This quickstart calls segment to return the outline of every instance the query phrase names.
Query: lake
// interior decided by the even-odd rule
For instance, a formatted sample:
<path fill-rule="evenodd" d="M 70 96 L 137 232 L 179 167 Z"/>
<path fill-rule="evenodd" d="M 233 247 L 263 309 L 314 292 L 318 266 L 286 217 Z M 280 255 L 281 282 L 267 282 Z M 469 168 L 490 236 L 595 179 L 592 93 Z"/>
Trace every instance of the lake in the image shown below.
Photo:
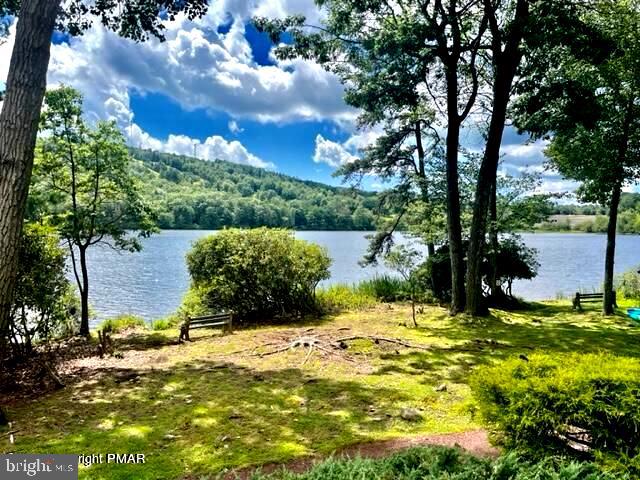
<path fill-rule="evenodd" d="M 89 267 L 91 284 L 90 301 L 95 315 L 94 324 L 105 318 L 124 313 L 136 314 L 148 320 L 163 317 L 175 311 L 188 287 L 189 279 L 185 264 L 185 255 L 193 241 L 214 232 L 183 230 L 179 231 L 164 231 L 144 241 L 144 250 L 139 253 L 119 253 L 104 247 L 95 247 L 89 251 Z M 554 299 L 559 294 L 570 295 L 578 290 L 600 289 L 604 267 L 605 236 L 600 234 L 537 233 L 521 235 L 527 245 L 538 249 L 540 266 L 538 277 L 534 280 L 517 282 L 514 286 L 514 294 L 530 300 Z M 325 246 L 333 260 L 330 280 L 324 283 L 353 283 L 387 272 L 383 266 L 363 268 L 357 265 L 367 248 L 366 232 L 314 232 L 297 232 L 296 237 Z M 640 264 L 640 236 L 618 236 L 616 263 L 616 272 L 620 273 Z"/>

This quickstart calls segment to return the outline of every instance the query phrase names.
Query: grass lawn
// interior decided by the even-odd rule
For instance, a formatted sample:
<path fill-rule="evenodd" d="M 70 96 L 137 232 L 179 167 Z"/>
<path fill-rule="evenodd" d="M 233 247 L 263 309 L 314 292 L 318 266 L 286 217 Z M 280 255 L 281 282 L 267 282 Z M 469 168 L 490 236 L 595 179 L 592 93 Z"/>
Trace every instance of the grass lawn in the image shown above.
<path fill-rule="evenodd" d="M 621 355 L 640 356 L 640 327 L 632 327 L 623 315 L 604 319 L 596 309 L 575 314 L 567 302 L 549 302 L 518 312 L 495 311 L 490 318 L 470 322 L 463 317 L 449 318 L 444 309 L 427 306 L 418 318 L 419 328 L 404 327 L 410 323 L 410 307 L 381 305 L 369 310 L 339 314 L 299 326 L 276 326 L 236 331 L 233 335 L 223 337 L 209 330 L 194 331 L 193 342 L 176 346 L 177 331 L 155 332 L 138 331 L 115 338 L 122 357 L 73 359 L 65 368 L 79 378 L 64 389 L 34 401 L 8 406 L 16 436 L 14 445 L 9 444 L 6 436 L 0 437 L 0 451 L 91 454 L 145 453 L 146 465 L 97 465 L 81 469 L 80 479 L 161 479 L 196 478 L 235 467 L 282 461 L 312 454 L 327 454 L 343 446 L 368 441 L 427 434 L 459 432 L 481 428 L 472 417 L 467 375 L 474 366 L 537 350 L 555 352 L 577 351 L 582 352 L 611 351 Z M 424 351 L 384 342 L 379 344 L 366 340 L 353 341 L 341 354 L 315 350 L 308 358 L 305 347 L 262 357 L 255 354 L 270 352 L 300 336 L 335 338 L 354 335 L 378 335 L 430 347 Z M 403 407 L 417 408 L 422 414 L 422 421 L 404 421 L 399 414 Z"/>

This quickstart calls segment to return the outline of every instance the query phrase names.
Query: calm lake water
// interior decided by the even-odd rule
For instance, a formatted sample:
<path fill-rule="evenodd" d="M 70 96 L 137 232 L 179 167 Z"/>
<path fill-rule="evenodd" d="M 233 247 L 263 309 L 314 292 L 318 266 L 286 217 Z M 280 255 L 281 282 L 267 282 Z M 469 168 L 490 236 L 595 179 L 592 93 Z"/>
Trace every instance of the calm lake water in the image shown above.
<path fill-rule="evenodd" d="M 188 287 L 189 279 L 185 264 L 185 255 L 194 240 L 214 232 L 184 231 L 166 231 L 145 240 L 143 252 L 133 254 L 116 252 L 108 248 L 94 247 L 88 256 L 91 282 L 90 301 L 96 316 L 95 323 L 105 318 L 124 313 L 132 313 L 149 320 L 167 315 L 175 311 Z M 514 287 L 514 293 L 529 300 L 554 299 L 560 292 L 569 295 L 578 290 L 599 289 L 602 281 L 606 240 L 603 234 L 571 234 L 541 233 L 522 235 L 528 246 L 538 249 L 540 266 L 538 277 L 531 281 L 518 282 Z M 296 237 L 326 246 L 333 261 L 329 283 L 354 283 L 386 272 L 383 266 L 362 268 L 357 263 L 366 251 L 368 243 L 365 232 L 297 232 Z M 618 236 L 616 272 L 622 272 L 640 264 L 640 236 Z"/>

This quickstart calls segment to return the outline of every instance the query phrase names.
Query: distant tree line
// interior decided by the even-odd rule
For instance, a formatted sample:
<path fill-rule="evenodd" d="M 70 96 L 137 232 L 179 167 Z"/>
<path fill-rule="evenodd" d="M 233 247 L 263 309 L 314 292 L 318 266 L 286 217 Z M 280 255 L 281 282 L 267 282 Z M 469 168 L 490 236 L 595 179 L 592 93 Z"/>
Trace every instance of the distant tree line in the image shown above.
<path fill-rule="evenodd" d="M 542 223 L 538 227 L 543 230 L 564 231 L 574 231 L 592 233 L 603 233 L 607 232 L 609 222 L 607 208 L 597 204 L 585 204 L 581 205 L 571 204 L 555 204 L 552 210 L 552 215 L 562 215 L 567 217 L 557 218 L 552 221 Z M 619 206 L 617 225 L 617 232 L 623 234 L 640 234 L 640 193 L 622 193 Z M 571 215 L 580 216 L 593 216 L 593 218 L 583 219 L 576 221 L 571 220 Z"/>
<path fill-rule="evenodd" d="M 262 169 L 220 161 L 206 161 L 188 157 L 137 149 L 132 151 L 133 156 L 140 161 L 133 167 L 145 185 L 146 196 L 154 205 L 158 213 L 158 225 L 164 229 L 220 229 L 224 227 L 282 227 L 303 230 L 374 230 L 380 213 L 378 194 L 347 188 L 332 187 L 315 182 L 301 180 Z"/>

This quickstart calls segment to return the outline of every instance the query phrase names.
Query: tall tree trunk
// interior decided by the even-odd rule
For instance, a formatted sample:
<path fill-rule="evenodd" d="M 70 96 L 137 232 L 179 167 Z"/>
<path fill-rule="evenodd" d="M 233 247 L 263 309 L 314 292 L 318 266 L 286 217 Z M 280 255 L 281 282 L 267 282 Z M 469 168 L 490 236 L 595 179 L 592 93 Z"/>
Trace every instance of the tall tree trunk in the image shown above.
<path fill-rule="evenodd" d="M 470 234 L 469 250 L 467 255 L 466 294 L 466 312 L 472 315 L 480 315 L 486 313 L 482 300 L 482 286 L 481 265 L 485 240 L 487 221 L 487 215 L 491 199 L 493 186 L 496 181 L 498 162 L 499 164 L 500 149 L 505 122 L 510 88 L 505 93 L 499 92 L 497 86 L 494 95 L 494 104 L 485 151 L 478 177 L 475 195 L 472 224 Z"/>
<path fill-rule="evenodd" d="M 80 289 L 81 297 L 81 316 L 80 335 L 87 336 L 89 335 L 89 283 L 86 253 L 86 247 L 80 247 L 79 250 L 81 273 L 82 288 Z"/>
<path fill-rule="evenodd" d="M 489 212 L 489 239 L 491 251 L 490 258 L 490 271 L 489 280 L 490 295 L 494 300 L 499 298 L 500 294 L 499 287 L 497 283 L 497 272 L 498 266 L 497 257 L 499 246 L 497 223 L 497 178 L 495 178 L 491 190 L 491 194 Z"/>
<path fill-rule="evenodd" d="M 451 271 L 452 285 L 450 314 L 455 315 L 463 311 L 465 306 L 464 259 L 462 240 L 461 213 L 459 186 L 458 159 L 461 122 L 458 110 L 458 96 L 457 59 L 447 67 L 447 99 L 448 119 L 446 145 L 447 212 L 447 224 Z"/>
<path fill-rule="evenodd" d="M 427 245 L 427 251 L 428 257 L 433 257 L 435 254 L 435 244 L 432 242 L 428 242 Z"/>
<path fill-rule="evenodd" d="M 621 194 L 621 184 L 617 183 L 613 189 L 610 202 L 608 226 L 607 231 L 607 241 L 605 262 L 603 312 L 606 316 L 614 313 L 614 303 L 613 284 L 614 274 L 615 254 L 617 226 L 618 212 Z"/>
<path fill-rule="evenodd" d="M 46 85 L 46 76 L 50 54 L 50 44 L 60 0 L 23 0 L 18 18 L 15 41 L 6 84 L 6 93 L 0 117 L 0 339 L 5 337 L 8 327 L 11 304 L 16 278 L 19 243 L 32 169 L 35 145 L 41 108 Z"/>

